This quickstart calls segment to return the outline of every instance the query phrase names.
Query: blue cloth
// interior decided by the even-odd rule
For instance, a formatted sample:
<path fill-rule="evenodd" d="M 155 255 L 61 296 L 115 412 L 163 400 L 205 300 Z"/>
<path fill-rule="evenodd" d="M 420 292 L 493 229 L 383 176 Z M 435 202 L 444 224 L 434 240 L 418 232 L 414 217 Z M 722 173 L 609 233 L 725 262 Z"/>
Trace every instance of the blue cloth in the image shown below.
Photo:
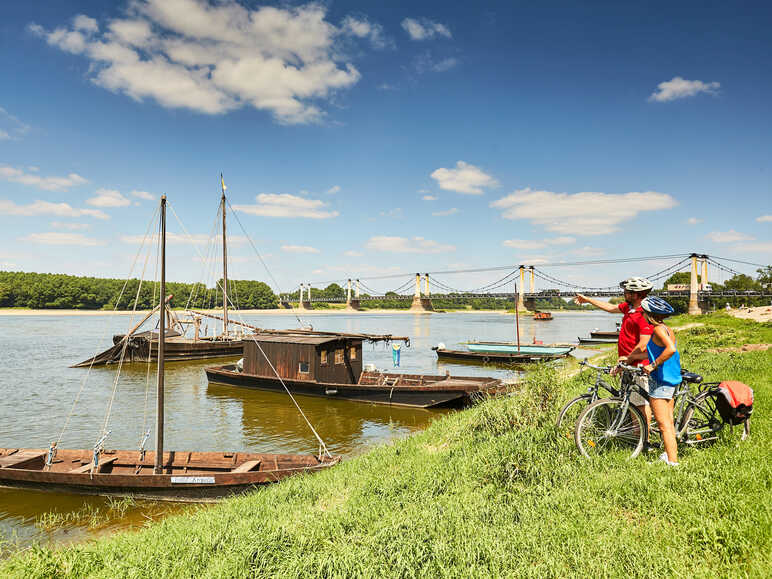
<path fill-rule="evenodd" d="M 671 385 L 658 383 L 653 377 L 650 377 L 648 390 L 650 398 L 665 399 L 669 400 L 673 398 L 676 387 Z"/>
<path fill-rule="evenodd" d="M 399 367 L 400 365 L 400 354 L 401 350 L 400 345 L 395 343 L 393 346 L 392 350 L 393 356 L 393 366 L 395 367 Z"/>
<path fill-rule="evenodd" d="M 650 378 L 662 386 L 669 386 L 674 387 L 680 384 L 682 380 L 681 374 L 680 355 L 677 350 L 668 360 L 666 360 L 662 365 L 658 366 L 650 376 Z M 653 363 L 662 353 L 666 348 L 663 346 L 658 346 L 654 341 L 653 335 L 647 345 L 647 351 L 650 363 Z"/>

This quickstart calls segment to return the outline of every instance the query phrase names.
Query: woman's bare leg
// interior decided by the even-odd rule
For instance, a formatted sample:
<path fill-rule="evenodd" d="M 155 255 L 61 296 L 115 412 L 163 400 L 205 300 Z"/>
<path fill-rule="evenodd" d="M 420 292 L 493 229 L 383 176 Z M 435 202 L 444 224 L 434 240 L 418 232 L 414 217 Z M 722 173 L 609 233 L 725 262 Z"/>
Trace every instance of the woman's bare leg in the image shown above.
<path fill-rule="evenodd" d="M 654 416 L 657 421 L 666 453 L 670 462 L 677 463 L 678 459 L 673 416 L 674 399 L 665 399 L 651 398 L 650 403 Z"/>

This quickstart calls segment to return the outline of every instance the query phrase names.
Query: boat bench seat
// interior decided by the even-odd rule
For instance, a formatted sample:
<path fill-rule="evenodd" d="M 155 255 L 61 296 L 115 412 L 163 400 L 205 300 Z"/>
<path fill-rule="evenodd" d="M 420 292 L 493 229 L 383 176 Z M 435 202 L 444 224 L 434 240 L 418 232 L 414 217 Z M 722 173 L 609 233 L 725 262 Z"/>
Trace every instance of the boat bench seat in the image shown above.
<path fill-rule="evenodd" d="M 232 473 L 240 473 L 249 472 L 254 470 L 260 465 L 261 461 L 259 460 L 252 460 L 245 462 L 231 470 Z"/>
<path fill-rule="evenodd" d="M 93 463 L 89 463 L 82 466 L 71 470 L 70 472 L 75 474 L 84 473 L 90 472 L 93 466 Z M 100 462 L 97 469 L 97 472 L 101 472 L 104 467 L 116 461 L 119 457 L 111 457 Z"/>
<path fill-rule="evenodd" d="M 47 453 L 20 452 L 9 455 L 0 457 L 0 468 L 12 468 L 27 462 L 31 462 L 42 457 L 45 457 Z"/>

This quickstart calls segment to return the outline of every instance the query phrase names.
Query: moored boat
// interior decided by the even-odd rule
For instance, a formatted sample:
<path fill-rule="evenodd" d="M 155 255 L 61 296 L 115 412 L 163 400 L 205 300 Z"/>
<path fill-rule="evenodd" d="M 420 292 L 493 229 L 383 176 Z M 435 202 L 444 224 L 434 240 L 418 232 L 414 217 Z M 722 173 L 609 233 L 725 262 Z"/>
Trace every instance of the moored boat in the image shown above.
<path fill-rule="evenodd" d="M 548 321 L 553 319 L 553 315 L 549 312 L 545 312 L 537 311 L 533 313 L 533 319 L 537 321 Z"/>

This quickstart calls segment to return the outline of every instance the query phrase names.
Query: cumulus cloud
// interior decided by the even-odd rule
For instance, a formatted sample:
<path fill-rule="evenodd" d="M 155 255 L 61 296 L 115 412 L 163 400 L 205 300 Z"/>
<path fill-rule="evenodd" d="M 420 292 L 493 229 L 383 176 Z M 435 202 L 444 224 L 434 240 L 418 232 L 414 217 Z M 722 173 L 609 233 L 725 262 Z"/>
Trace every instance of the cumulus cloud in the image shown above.
<path fill-rule="evenodd" d="M 518 249 L 528 250 L 539 249 L 549 246 L 566 245 L 570 245 L 576 242 L 575 238 L 568 236 L 563 236 L 561 237 L 547 238 L 538 240 L 509 239 L 502 242 L 502 246 Z"/>
<path fill-rule="evenodd" d="M 757 217 L 756 220 L 758 222 L 772 222 L 772 215 L 764 215 Z"/>
<path fill-rule="evenodd" d="M 160 196 L 144 191 L 134 190 L 130 192 L 131 196 L 141 199 L 146 200 L 155 200 L 160 198 Z"/>
<path fill-rule="evenodd" d="M 88 180 L 75 173 L 70 173 L 63 177 L 56 176 L 52 177 L 43 177 L 37 174 L 37 168 L 28 168 L 29 172 L 25 172 L 25 170 L 5 165 L 0 165 L 0 178 L 7 181 L 19 183 L 28 186 L 32 186 L 43 190 L 54 191 L 66 191 L 73 187 L 88 183 Z"/>
<path fill-rule="evenodd" d="M 28 28 L 56 48 L 88 58 L 90 78 L 95 84 L 113 92 L 125 94 L 138 101 L 150 98 L 166 108 L 185 108 L 206 114 L 221 114 L 244 106 L 270 112 L 279 123 L 302 124 L 321 121 L 325 113 L 318 107 L 319 100 L 330 99 L 335 92 L 350 88 L 360 80 L 360 73 L 344 53 L 341 44 L 344 39 L 367 38 L 374 46 L 387 46 L 388 42 L 380 26 L 365 19 L 347 16 L 338 27 L 327 20 L 327 7 L 319 2 L 294 7 L 286 5 L 249 7 L 233 0 L 132 0 L 124 17 L 114 19 L 101 26 L 92 18 L 80 14 L 69 25 L 47 30 L 35 23 Z"/>
<path fill-rule="evenodd" d="M 513 192 L 489 205 L 502 210 L 502 217 L 506 219 L 525 219 L 550 231 L 570 235 L 599 235 L 613 233 L 620 229 L 620 224 L 635 218 L 640 212 L 668 209 L 676 206 L 677 202 L 671 195 L 652 191 L 646 192 L 632 192 L 624 194 L 611 194 L 592 192 L 583 192 L 572 194 L 533 190 L 527 188 Z"/>
<path fill-rule="evenodd" d="M 319 249 L 310 246 L 292 245 L 282 245 L 281 250 L 285 252 L 292 253 L 315 254 L 321 253 Z"/>
<path fill-rule="evenodd" d="M 700 93 L 716 94 L 720 86 L 720 82 L 705 82 L 698 80 L 687 80 L 677 76 L 669 80 L 658 84 L 658 89 L 649 96 L 649 101 L 666 102 L 678 99 L 694 96 Z"/>
<path fill-rule="evenodd" d="M 462 161 L 458 161 L 455 168 L 439 168 L 432 172 L 430 176 L 436 181 L 441 189 L 453 191 L 466 194 L 479 195 L 483 194 L 483 188 L 497 187 L 498 183 L 493 177 L 487 174 L 477 167 Z"/>
<path fill-rule="evenodd" d="M 335 194 L 341 191 L 341 187 L 337 185 L 335 185 L 326 191 L 327 194 Z"/>
<path fill-rule="evenodd" d="M 131 201 L 116 190 L 100 188 L 95 192 L 95 196 L 86 201 L 87 204 L 98 207 L 107 207 L 111 208 L 120 207 L 124 207 L 130 205 Z"/>
<path fill-rule="evenodd" d="M 435 201 L 439 199 L 439 197 L 434 195 L 428 194 L 430 195 L 426 195 L 422 196 L 422 200 L 427 201 Z"/>
<path fill-rule="evenodd" d="M 691 217 L 686 220 L 687 225 L 695 225 L 701 223 L 702 223 L 703 220 L 695 217 Z"/>
<path fill-rule="evenodd" d="M 444 72 L 453 68 L 458 64 L 458 59 L 453 57 L 437 58 L 430 52 L 426 52 L 418 55 L 414 58 L 412 65 L 415 71 L 419 74 L 423 74 L 429 72 Z"/>
<path fill-rule="evenodd" d="M 451 32 L 447 26 L 441 23 L 424 18 L 415 19 L 413 18 L 405 18 L 401 23 L 402 28 L 404 29 L 412 40 L 417 41 L 429 40 L 437 37 L 452 38 Z"/>
<path fill-rule="evenodd" d="M 716 243 L 734 243 L 742 241 L 750 241 L 755 239 L 754 237 L 734 230 L 733 229 L 725 232 L 715 231 L 708 234 L 706 238 Z"/>
<path fill-rule="evenodd" d="M 459 209 L 455 208 L 449 208 L 449 209 L 442 211 L 433 212 L 432 215 L 435 216 L 448 216 L 453 215 L 457 213 L 459 213 Z"/>
<path fill-rule="evenodd" d="M 420 237 L 406 238 L 402 237 L 382 236 L 375 236 L 370 238 L 366 244 L 366 248 L 377 251 L 395 253 L 417 253 L 430 254 L 443 253 L 455 251 L 455 246 L 441 243 Z"/>
<path fill-rule="evenodd" d="M 9 200 L 0 200 L 0 213 L 5 215 L 32 216 L 51 215 L 59 217 L 75 217 L 88 216 L 100 219 L 109 219 L 109 215 L 100 210 L 92 209 L 76 209 L 66 203 L 55 203 L 39 200 L 27 205 L 18 205 Z"/>
<path fill-rule="evenodd" d="M 263 193 L 256 196 L 257 205 L 234 205 L 234 210 L 257 216 L 267 217 L 325 219 L 337 217 L 340 212 L 326 210 L 327 203 L 320 200 L 311 199 L 289 194 L 267 194 Z"/>
<path fill-rule="evenodd" d="M 45 233 L 33 233 L 19 239 L 25 242 L 47 245 L 89 246 L 105 245 L 105 242 L 97 239 L 87 237 L 82 234 L 76 233 L 47 232 Z"/>

